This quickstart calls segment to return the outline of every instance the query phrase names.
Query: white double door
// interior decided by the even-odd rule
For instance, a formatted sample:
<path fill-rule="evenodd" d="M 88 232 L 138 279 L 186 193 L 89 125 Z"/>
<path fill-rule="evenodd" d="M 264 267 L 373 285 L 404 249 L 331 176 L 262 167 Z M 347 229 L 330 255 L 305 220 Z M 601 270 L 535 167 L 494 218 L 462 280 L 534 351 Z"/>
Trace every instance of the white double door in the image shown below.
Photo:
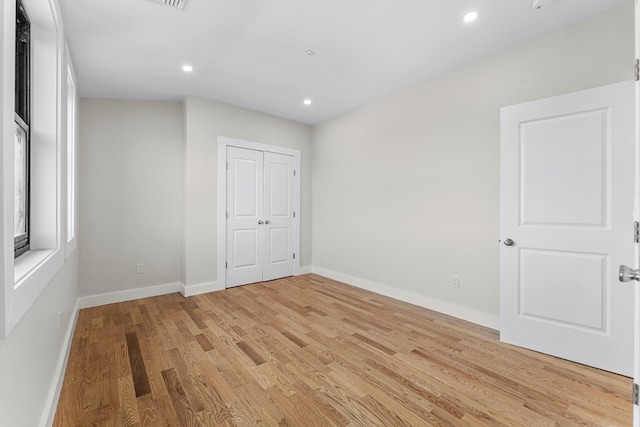
<path fill-rule="evenodd" d="M 501 180 L 501 225 L 500 274 L 501 288 L 500 333 L 503 341 L 628 376 L 634 373 L 634 322 L 634 283 L 618 283 L 618 267 L 622 264 L 637 266 L 637 245 L 634 241 L 635 200 L 637 192 L 635 125 L 636 116 L 634 82 L 626 82 L 504 108 L 502 112 Z"/>
<path fill-rule="evenodd" d="M 226 208 L 227 212 L 226 249 L 227 253 L 226 286 L 230 287 L 270 280 L 294 275 L 294 187 L 295 169 L 294 157 L 289 155 L 228 146 L 227 151 L 227 192 Z"/>

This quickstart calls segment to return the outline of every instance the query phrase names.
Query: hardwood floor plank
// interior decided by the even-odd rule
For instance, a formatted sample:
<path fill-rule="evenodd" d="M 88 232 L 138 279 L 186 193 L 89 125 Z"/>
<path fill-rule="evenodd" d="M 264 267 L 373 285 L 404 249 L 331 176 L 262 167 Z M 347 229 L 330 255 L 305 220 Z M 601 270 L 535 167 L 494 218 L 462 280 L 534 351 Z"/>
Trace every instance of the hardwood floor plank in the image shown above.
<path fill-rule="evenodd" d="M 140 420 L 140 425 L 144 427 L 152 427 L 162 425 L 164 424 L 162 419 L 161 412 L 157 410 L 154 400 L 150 393 L 135 399 L 138 406 L 138 412 Z"/>
<path fill-rule="evenodd" d="M 280 332 L 282 333 L 281 334 L 301 348 L 307 347 L 307 343 L 289 331 L 284 330 Z"/>
<path fill-rule="evenodd" d="M 196 392 L 193 382 L 194 377 L 201 372 L 194 372 L 186 366 L 188 362 L 190 366 L 194 363 L 189 363 L 186 359 L 190 358 L 188 351 L 183 353 L 177 349 L 169 349 L 169 355 L 172 362 L 172 375 L 175 374 L 181 386 L 181 393 L 184 393 L 189 403 L 189 407 L 193 413 L 197 413 L 205 409 L 204 405 Z M 163 371 L 163 378 L 165 378 L 165 385 L 167 382 L 167 377 L 164 373 L 168 371 Z"/>
<path fill-rule="evenodd" d="M 450 426 L 628 426 L 631 422 L 631 379 L 502 343 L 496 331 L 311 274 L 234 288 L 187 298 L 177 293 L 80 310 L 53 426 L 289 426 L 295 427 Z"/>
<path fill-rule="evenodd" d="M 347 426 L 350 421 L 346 418 L 332 405 L 315 392 L 309 385 L 302 381 L 298 381 L 293 384 L 296 391 L 322 413 L 325 417 L 329 419 L 333 425 L 340 426 Z"/>
<path fill-rule="evenodd" d="M 251 345 L 244 341 L 241 341 L 236 343 L 236 344 L 247 356 L 254 364 L 258 366 L 266 362 L 265 360 Z"/>
<path fill-rule="evenodd" d="M 180 426 L 198 426 L 194 411 L 181 383 L 174 369 L 169 369 L 162 372 L 163 377 L 166 385 L 173 408 L 178 418 Z"/>
<path fill-rule="evenodd" d="M 126 334 L 126 339 L 131 369 L 135 390 L 136 398 L 149 393 L 152 392 L 151 391 L 143 358 L 141 352 L 136 332 L 130 332 Z"/>
<path fill-rule="evenodd" d="M 134 385 L 130 378 L 117 378 L 120 414 L 120 425 L 125 426 L 139 426 L 141 423 L 135 393 Z"/>
<path fill-rule="evenodd" d="M 274 386 L 266 390 L 267 395 L 277 406 L 284 414 L 284 419 L 289 425 L 304 426 L 334 426 L 335 424 L 313 405 L 308 404 L 301 395 L 297 393 L 288 396 L 284 394 L 278 386 Z"/>
<path fill-rule="evenodd" d="M 193 378 L 194 386 L 199 397 L 204 403 L 203 409 L 197 413 L 206 412 L 203 419 L 215 419 L 217 425 L 227 423 L 231 418 L 230 412 L 224 400 L 219 391 L 215 388 L 215 383 L 211 382 L 206 375 L 199 375 Z"/>
<path fill-rule="evenodd" d="M 207 352 L 213 350 L 214 348 L 210 341 L 207 338 L 204 334 L 199 334 L 195 336 L 195 337 L 200 346 L 202 347 L 203 351 Z"/>
<path fill-rule="evenodd" d="M 377 349 L 387 354 L 388 355 L 392 356 L 396 354 L 396 351 L 390 349 L 382 344 L 379 343 L 373 340 L 358 333 L 353 333 L 355 334 L 350 335 L 369 345 L 372 347 Z"/>

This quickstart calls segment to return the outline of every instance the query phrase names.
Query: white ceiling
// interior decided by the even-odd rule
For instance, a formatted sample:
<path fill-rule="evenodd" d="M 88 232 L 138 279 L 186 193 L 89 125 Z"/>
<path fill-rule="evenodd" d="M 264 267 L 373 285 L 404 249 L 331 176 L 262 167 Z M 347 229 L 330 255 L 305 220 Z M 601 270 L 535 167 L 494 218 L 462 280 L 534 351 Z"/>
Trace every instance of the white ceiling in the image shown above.
<path fill-rule="evenodd" d="M 316 124 L 396 91 L 572 23 L 580 21 L 631 0 L 541 0 L 542 8 L 534 11 L 531 0 L 188 0 L 183 10 L 146 0 L 60 0 L 63 20 L 75 68 L 81 97 L 150 100 L 180 100 L 189 95 L 196 95 L 310 124 Z M 466 25 L 461 18 L 469 11 L 478 11 L 479 19 Z M 185 73 L 180 68 L 187 63 L 195 67 L 193 72 Z M 302 105 L 305 98 L 314 100 L 311 106 Z M 305 53 L 306 49 L 314 50 L 312 57 Z"/>

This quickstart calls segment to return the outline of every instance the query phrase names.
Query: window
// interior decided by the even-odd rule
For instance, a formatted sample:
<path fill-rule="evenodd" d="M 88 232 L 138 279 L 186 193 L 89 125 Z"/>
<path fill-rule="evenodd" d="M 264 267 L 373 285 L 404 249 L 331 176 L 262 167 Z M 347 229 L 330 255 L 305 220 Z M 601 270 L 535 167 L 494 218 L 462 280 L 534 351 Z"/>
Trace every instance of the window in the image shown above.
<path fill-rule="evenodd" d="M 5 29 L 4 39 L 16 46 L 16 53 L 11 49 L 0 49 L 0 56 L 5 67 L 0 67 L 0 92 L 7 103 L 0 103 L 1 122 L 5 125 L 1 141 L 3 150 L 12 154 L 0 157 L 0 196 L 3 205 L 16 207 L 1 210 L 0 235 L 5 242 L 16 235 L 16 227 L 28 240 L 28 245 L 21 248 L 24 252 L 19 256 L 0 244 L 0 299 L 3 303 L 0 309 L 0 339 L 9 335 L 23 317 L 64 263 L 66 249 L 72 245 L 65 245 L 66 229 L 65 188 L 67 158 L 64 143 L 66 123 L 66 68 L 70 60 L 64 56 L 65 48 L 58 0 L 0 0 L 0 28 Z M 15 215 L 15 211 L 24 212 L 24 216 Z M 15 203 L 18 194 L 20 203 Z"/>
<path fill-rule="evenodd" d="M 15 69 L 15 111 L 16 131 L 14 141 L 14 257 L 18 257 L 29 250 L 30 244 L 30 127 L 30 23 L 23 4 L 18 0 L 16 8 Z"/>

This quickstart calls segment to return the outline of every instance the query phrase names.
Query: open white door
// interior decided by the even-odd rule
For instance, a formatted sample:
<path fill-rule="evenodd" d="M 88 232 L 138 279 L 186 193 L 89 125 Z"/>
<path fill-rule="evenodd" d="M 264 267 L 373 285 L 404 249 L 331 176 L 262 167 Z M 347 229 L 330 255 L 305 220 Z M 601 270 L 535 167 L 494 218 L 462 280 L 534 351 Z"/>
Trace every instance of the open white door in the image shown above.
<path fill-rule="evenodd" d="M 500 332 L 502 341 L 632 377 L 634 369 L 634 288 L 618 283 L 618 264 L 635 265 L 636 244 L 634 240 L 635 150 L 635 116 L 634 81 L 607 86 L 503 108 L 501 119 L 501 167 Z"/>
<path fill-rule="evenodd" d="M 634 352 L 634 380 L 632 396 L 633 408 L 633 427 L 640 427 L 640 249 L 636 253 L 637 269 L 626 265 L 619 266 L 619 280 L 626 286 L 635 286 L 635 331 L 634 335 L 635 339 Z M 636 134 L 635 132 L 637 150 L 636 155 L 636 164 L 638 168 L 636 176 L 636 215 L 640 217 L 640 82 L 636 81 L 635 89 L 636 109 Z M 640 18 L 640 8 L 638 8 L 638 1 L 636 1 L 638 15 Z M 640 29 L 638 32 L 638 40 L 640 43 Z"/>

